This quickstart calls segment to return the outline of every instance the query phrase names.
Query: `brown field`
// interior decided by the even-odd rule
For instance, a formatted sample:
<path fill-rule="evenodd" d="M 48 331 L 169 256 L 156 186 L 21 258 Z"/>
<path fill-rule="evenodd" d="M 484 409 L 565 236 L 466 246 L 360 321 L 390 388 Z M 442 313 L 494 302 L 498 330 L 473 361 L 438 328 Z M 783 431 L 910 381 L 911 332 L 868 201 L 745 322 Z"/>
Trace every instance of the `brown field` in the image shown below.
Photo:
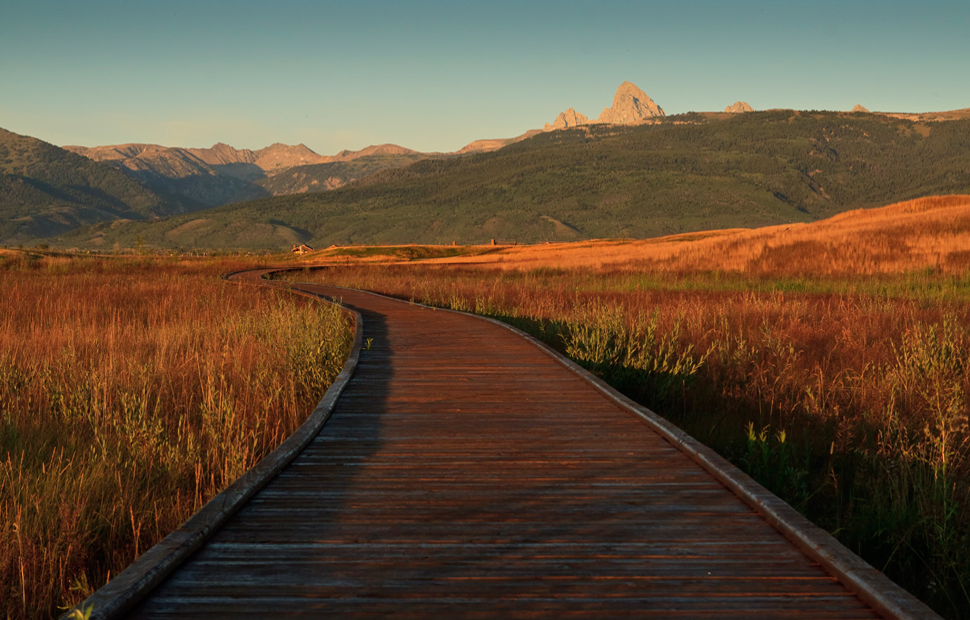
<path fill-rule="evenodd" d="M 288 276 L 372 290 L 433 305 L 480 313 L 506 321 L 539 337 L 711 446 L 949 618 L 970 615 L 970 378 L 970 196 L 918 200 L 869 211 L 855 212 L 811 225 L 693 234 L 654 240 L 479 248 L 481 254 L 406 261 L 396 249 L 375 249 L 362 260 L 397 258 L 384 264 L 354 264 L 338 257 L 329 269 Z"/>
<path fill-rule="evenodd" d="M 970 196 L 923 199 L 839 216 L 816 224 L 710 232 L 639 241 L 621 240 L 533 246 L 419 246 L 334 248 L 306 256 L 307 264 L 328 264 L 329 269 L 290 276 L 379 291 L 407 299 L 497 317 L 538 336 L 717 450 L 947 617 L 970 617 Z M 84 598 L 260 458 L 302 421 L 342 364 L 350 334 L 342 315 L 274 292 L 240 288 L 217 280 L 223 272 L 260 265 L 225 259 L 73 258 L 0 251 L 0 455 L 0 519 L 9 524 L 0 537 L 0 599 L 8 617 L 46 617 Z"/>
<path fill-rule="evenodd" d="M 429 257 L 401 255 L 405 248 L 424 248 L 427 255 L 451 250 L 454 246 L 411 246 L 373 247 L 363 256 L 347 256 L 348 248 L 334 248 L 307 255 L 307 264 L 350 264 L 410 261 L 485 266 L 506 270 L 526 270 L 542 268 L 661 272 L 732 272 L 775 277 L 804 275 L 816 277 L 823 276 L 893 274 L 929 269 L 952 274 L 964 273 L 970 265 L 970 196 L 961 195 L 918 199 L 875 209 L 851 211 L 820 222 L 749 229 L 734 229 L 691 233 L 645 240 L 600 240 L 537 245 L 491 246 L 459 246 L 462 256 Z"/>
<path fill-rule="evenodd" d="M 0 480 L 0 611 L 9 618 L 43 618 L 58 615 L 57 609 L 77 603 L 173 529 L 284 439 L 304 420 L 342 366 L 350 343 L 348 322 L 338 310 L 272 291 L 261 291 L 224 282 L 219 275 L 248 265 L 232 261 L 45 257 L 6 252 L 0 256 Z"/>
<path fill-rule="evenodd" d="M 426 261 L 483 265 L 504 269 L 526 270 L 547 267 L 563 269 L 588 268 L 622 271 L 675 272 L 734 272 L 775 277 L 804 275 L 817 276 L 838 276 L 850 274 L 892 274 L 929 269 L 951 274 L 964 273 L 970 265 L 970 195 L 918 199 L 877 209 L 851 211 L 817 223 L 784 225 L 750 230 L 738 229 L 684 234 L 647 240 L 610 240 L 526 246 L 480 247 L 485 253 Z M 325 260 L 328 254 L 325 250 L 318 257 Z"/>

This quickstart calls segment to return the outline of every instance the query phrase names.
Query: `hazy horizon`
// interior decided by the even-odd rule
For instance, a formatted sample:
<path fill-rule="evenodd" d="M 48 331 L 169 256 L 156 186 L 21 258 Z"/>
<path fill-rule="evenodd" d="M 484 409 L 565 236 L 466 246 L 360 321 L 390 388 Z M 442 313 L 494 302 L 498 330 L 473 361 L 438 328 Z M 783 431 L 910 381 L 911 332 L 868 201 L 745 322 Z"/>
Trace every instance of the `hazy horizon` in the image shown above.
<path fill-rule="evenodd" d="M 970 43 L 962 31 L 970 20 L 970 2 L 677 2 L 491 2 L 475 4 L 375 1 L 349 3 L 296 0 L 271 4 L 243 1 L 125 3 L 99 0 L 83 3 L 44 0 L 5 7 L 0 34 L 0 127 L 58 144 L 98 145 L 137 142 L 204 148 L 221 141 L 237 148 L 259 149 L 274 142 L 303 143 L 321 155 L 388 142 L 422 151 L 454 151 L 475 139 L 511 137 L 541 127 L 569 106 L 594 119 L 610 103 L 616 87 L 625 80 L 636 83 L 669 114 L 719 110 L 741 99 L 758 109 L 781 108 L 848 110 L 858 103 L 874 111 L 927 112 L 970 107 L 970 83 L 966 80 Z"/>

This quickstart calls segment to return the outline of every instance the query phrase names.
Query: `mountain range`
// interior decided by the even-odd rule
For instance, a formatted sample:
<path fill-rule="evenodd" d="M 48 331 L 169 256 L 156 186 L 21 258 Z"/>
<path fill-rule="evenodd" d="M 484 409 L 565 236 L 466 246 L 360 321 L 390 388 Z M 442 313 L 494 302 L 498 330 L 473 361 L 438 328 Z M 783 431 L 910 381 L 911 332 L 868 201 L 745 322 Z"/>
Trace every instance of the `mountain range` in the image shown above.
<path fill-rule="evenodd" d="M 54 236 L 82 226 L 107 220 L 136 219 L 150 219 L 192 211 L 202 207 L 197 201 L 148 188 L 130 176 L 110 167 L 36 139 L 0 129 L 0 243 L 14 243 L 24 240 Z"/>
<path fill-rule="evenodd" d="M 109 165 L 131 176 L 151 188 L 186 197 L 210 207 L 285 193 L 292 184 L 269 182 L 273 177 L 292 169 L 365 160 L 361 166 L 345 165 L 320 178 L 312 173 L 321 169 L 303 170 L 299 175 L 312 177 L 296 191 L 322 191 L 339 187 L 377 169 L 405 164 L 435 154 L 423 154 L 406 148 L 388 144 L 369 147 L 359 151 L 343 151 L 333 156 L 322 156 L 302 144 L 294 146 L 277 143 L 259 150 L 237 149 L 229 145 L 219 143 L 209 148 L 187 148 L 142 144 L 129 144 L 94 147 L 64 146 L 66 150 Z"/>
<path fill-rule="evenodd" d="M 420 152 L 391 144 L 374 145 L 358 151 L 344 150 L 332 156 L 320 155 L 302 144 L 293 146 L 278 143 L 258 150 L 238 149 L 220 142 L 209 148 L 168 147 L 151 144 L 129 144 L 89 147 L 69 145 L 63 149 L 109 165 L 127 174 L 154 191 L 180 197 L 187 201 L 209 207 L 286 194 L 327 191 L 341 187 L 381 170 L 405 165 L 421 159 L 448 157 L 493 151 L 545 131 L 598 123 L 609 124 L 633 124 L 664 116 L 664 111 L 636 85 L 625 81 L 617 89 L 611 106 L 604 109 L 595 122 L 570 108 L 541 130 L 531 130 L 513 138 L 475 140 L 454 153 Z"/>
<path fill-rule="evenodd" d="M 727 114 L 723 112 L 666 116 L 656 122 L 621 125 L 599 123 L 539 134 L 492 152 L 457 157 L 421 160 L 406 166 L 382 170 L 334 191 L 276 196 L 148 222 L 115 222 L 86 227 L 58 237 L 56 244 L 65 247 L 130 247 L 139 240 L 153 248 L 284 249 L 303 242 L 315 247 L 355 244 L 534 242 L 605 238 L 640 238 L 724 228 L 746 228 L 823 219 L 847 210 L 873 207 L 929 195 L 970 192 L 970 119 L 939 123 L 921 123 L 876 114 L 778 110 Z"/>
<path fill-rule="evenodd" d="M 670 116 L 637 86 L 625 81 L 595 121 L 569 107 L 551 123 L 509 139 L 476 140 L 455 153 L 423 153 L 389 143 L 325 156 L 302 145 L 275 144 L 259 150 L 239 149 L 220 143 L 206 149 L 139 144 L 59 148 L 36 139 L 0 131 L 0 245 L 66 235 L 74 243 L 89 233 L 71 233 L 75 228 L 97 225 L 88 241 L 96 247 L 111 238 L 125 244 L 137 222 L 182 216 L 221 207 L 204 225 L 190 218 L 155 241 L 161 246 L 182 247 L 197 245 L 277 247 L 291 241 L 346 242 L 373 240 L 479 240 L 493 236 L 534 240 L 624 235 L 642 236 L 698 227 L 700 222 L 753 225 L 820 215 L 821 211 L 863 205 L 859 199 L 832 199 L 828 184 L 818 181 L 820 170 L 778 160 L 790 181 L 761 181 L 762 188 L 785 185 L 754 201 L 766 200 L 775 216 L 731 210 L 713 218 L 693 220 L 689 211 L 663 225 L 655 216 L 651 225 L 645 223 L 646 212 L 634 212 L 624 225 L 600 226 L 595 218 L 612 221 L 621 214 L 600 201 L 584 208 L 590 213 L 580 216 L 564 207 L 604 193 L 603 181 L 625 184 L 638 177 L 660 184 L 651 191 L 666 205 L 691 202 L 718 186 L 729 187 L 738 201 L 751 194 L 730 167 L 718 172 L 708 164 L 711 157 L 721 164 L 733 158 L 767 157 L 765 145 L 747 141 L 750 132 L 773 125 L 774 113 L 801 114 L 790 111 L 758 112 L 741 100 L 719 112 Z M 675 172 L 670 161 L 655 161 L 650 140 L 662 135 L 681 145 L 683 162 L 699 156 L 687 142 L 693 126 L 709 132 L 718 124 L 746 145 L 736 154 L 722 144 L 708 145 L 698 182 L 684 187 L 685 195 L 677 199 L 661 181 Z M 348 214 L 339 233 L 329 223 L 323 236 L 319 224 L 333 215 L 334 205 L 352 205 L 369 210 L 408 208 L 415 220 L 394 233 L 356 226 Z M 898 131 L 923 136 L 925 150 L 940 135 L 935 120 L 959 121 L 970 116 L 970 110 L 918 115 L 871 114 L 857 105 L 851 118 L 861 122 L 900 123 Z M 575 136 L 585 136 L 587 156 L 614 138 L 632 132 L 645 140 L 641 154 L 627 153 L 616 170 L 596 165 L 575 153 Z M 202 234 L 231 212 L 246 213 L 249 204 L 278 207 L 280 217 L 262 217 L 246 235 Z M 425 206 L 449 204 L 458 218 L 488 220 L 469 228 L 433 220 L 434 234 L 419 232 Z M 547 203 L 558 199 L 529 185 L 551 173 L 568 185 L 583 177 L 589 185 L 576 184 L 561 206 Z M 507 203 L 519 203 L 523 197 L 546 206 L 533 213 L 533 225 L 517 215 L 493 216 L 503 205 L 483 198 L 503 194 Z M 864 184 L 881 167 L 873 158 L 860 160 L 839 173 Z M 319 216 L 292 227 L 285 214 L 291 206 L 318 204 Z M 430 187 L 460 183 L 479 188 L 474 196 L 429 191 Z M 826 199 L 829 206 L 798 198 L 801 186 Z M 337 192 L 333 199 L 284 199 L 288 195 Z M 532 154 L 516 168 L 496 153 Z M 789 139 L 816 144 L 824 151 L 817 135 L 795 133 Z M 893 200 L 911 196 L 918 188 L 906 187 L 907 195 L 889 192 Z M 846 139 L 855 149 L 862 136 L 854 134 Z M 589 177 L 584 170 L 594 168 L 605 177 Z M 545 161 L 542 171 L 528 163 L 534 160 Z M 516 187 L 523 195 L 508 196 L 509 187 Z M 720 195 L 713 203 L 733 200 Z M 106 230 L 99 222 L 113 222 Z M 574 145 L 563 151 L 564 142 Z"/>
<path fill-rule="evenodd" d="M 327 191 L 341 187 L 380 170 L 402 166 L 421 159 L 448 157 L 492 151 L 530 136 L 537 132 L 528 132 L 516 138 L 476 140 L 454 153 L 421 152 L 392 144 L 373 145 L 357 151 L 345 150 L 331 156 L 320 155 L 303 144 L 293 146 L 277 143 L 259 150 L 239 149 L 219 142 L 210 148 L 168 147 L 150 144 L 129 144 L 88 147 L 68 145 L 64 149 L 110 166 L 127 174 L 153 190 L 182 197 L 209 207 L 283 194 Z"/>
<path fill-rule="evenodd" d="M 339 188 L 381 170 L 405 165 L 421 159 L 448 157 L 493 151 L 543 132 L 595 124 L 629 125 L 656 121 L 665 117 L 665 111 L 632 82 L 624 82 L 616 89 L 611 106 L 604 108 L 595 121 L 570 108 L 539 130 L 531 130 L 513 138 L 475 140 L 454 153 L 422 152 L 391 144 L 373 145 L 358 151 L 345 150 L 331 156 L 320 155 L 303 144 L 293 146 L 277 143 L 258 150 L 240 149 L 221 143 L 205 148 L 168 147 L 149 144 L 129 144 L 89 147 L 69 145 L 64 149 L 112 166 L 131 176 L 153 190 L 181 197 L 208 207 L 288 194 L 327 191 Z M 724 110 L 733 113 L 754 111 L 747 103 L 740 101 Z"/>

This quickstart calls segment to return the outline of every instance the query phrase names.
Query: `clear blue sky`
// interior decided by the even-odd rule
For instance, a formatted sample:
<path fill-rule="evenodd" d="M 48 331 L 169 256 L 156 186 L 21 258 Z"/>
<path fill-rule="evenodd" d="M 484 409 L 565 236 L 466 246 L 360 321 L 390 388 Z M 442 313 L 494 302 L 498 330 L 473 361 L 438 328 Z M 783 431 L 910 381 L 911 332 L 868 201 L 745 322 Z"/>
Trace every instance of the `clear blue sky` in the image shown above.
<path fill-rule="evenodd" d="M 219 141 L 241 148 L 260 148 L 273 142 L 304 143 L 324 155 L 388 141 L 424 151 L 450 151 L 478 138 L 511 137 L 551 121 L 568 106 L 594 118 L 610 103 L 616 87 L 626 79 L 638 85 L 669 113 L 719 110 L 741 98 L 755 107 L 846 110 L 857 103 L 881 111 L 935 111 L 970 107 L 970 0 L 925 2 L 689 0 L 675 2 L 467 1 L 206 1 L 0 0 L 0 126 L 59 144 L 98 145 L 141 141 L 172 146 L 209 146 Z"/>

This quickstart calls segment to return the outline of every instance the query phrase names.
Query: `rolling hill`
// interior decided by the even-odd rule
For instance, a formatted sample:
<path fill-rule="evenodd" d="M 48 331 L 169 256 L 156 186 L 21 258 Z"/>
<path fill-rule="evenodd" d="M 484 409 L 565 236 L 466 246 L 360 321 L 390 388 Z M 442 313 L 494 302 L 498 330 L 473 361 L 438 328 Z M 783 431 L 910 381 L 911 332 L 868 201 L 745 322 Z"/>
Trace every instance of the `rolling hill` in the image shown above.
<path fill-rule="evenodd" d="M 13 245 L 27 240 L 54 236 L 81 226 L 109 220 L 154 218 L 191 211 L 202 206 L 195 201 L 152 190 L 130 177 L 106 165 L 91 160 L 37 139 L 0 129 L 0 244 Z"/>
<path fill-rule="evenodd" d="M 530 270 L 555 267 L 645 272 L 744 274 L 801 277 L 843 277 L 928 272 L 962 274 L 970 267 L 970 194 L 915 199 L 882 207 L 849 211 L 811 223 L 782 225 L 752 229 L 732 229 L 698 232 L 641 240 L 597 240 L 568 243 L 510 246 L 428 246 L 335 247 L 315 252 L 303 258 L 317 263 L 364 261 L 376 254 L 383 262 L 406 261 L 459 264 L 481 269 Z"/>
<path fill-rule="evenodd" d="M 542 133 L 494 152 L 455 158 L 426 160 L 367 176 L 353 185 L 326 193 L 284 196 L 231 205 L 152 223 L 128 223 L 83 229 L 56 240 L 61 245 L 83 247 L 108 241 L 130 246 L 137 237 L 156 247 L 280 248 L 299 241 L 321 246 L 363 243 L 480 243 L 493 239 L 522 242 L 628 237 L 641 238 L 720 228 L 752 227 L 818 220 L 847 210 L 872 207 L 923 196 L 970 192 L 970 120 L 918 122 L 874 114 L 779 110 L 736 114 L 670 116 L 646 125 L 623 126 L 598 124 Z"/>

